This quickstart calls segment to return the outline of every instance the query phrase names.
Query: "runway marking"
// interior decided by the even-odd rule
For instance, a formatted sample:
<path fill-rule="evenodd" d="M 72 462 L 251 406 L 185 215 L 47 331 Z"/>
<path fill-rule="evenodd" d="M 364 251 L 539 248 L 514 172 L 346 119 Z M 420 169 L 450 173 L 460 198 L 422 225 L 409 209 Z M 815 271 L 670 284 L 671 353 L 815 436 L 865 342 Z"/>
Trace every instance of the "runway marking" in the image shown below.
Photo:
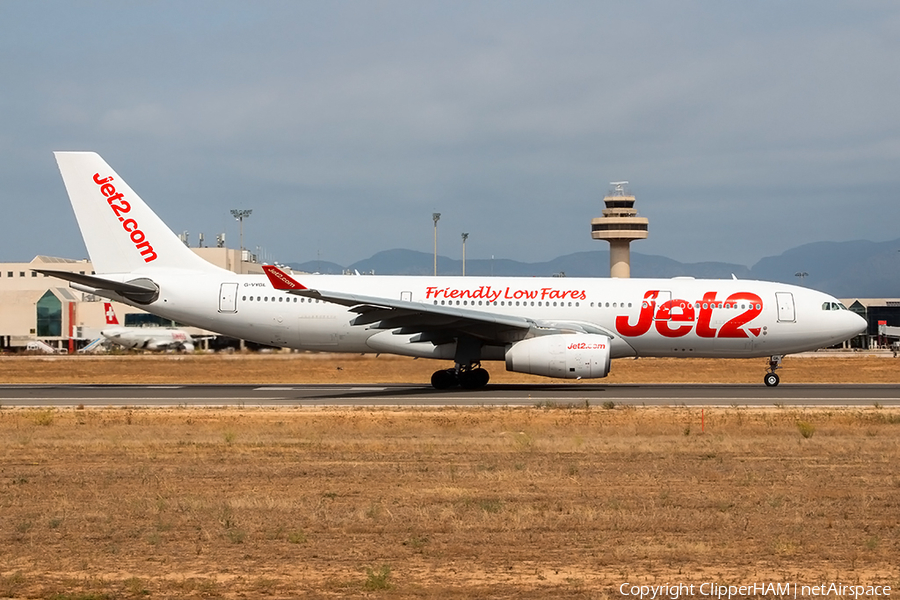
<path fill-rule="evenodd" d="M 324 387 L 308 387 L 304 386 L 300 387 L 265 387 L 253 388 L 253 391 L 328 391 L 332 392 L 341 391 L 383 391 L 387 389 L 386 387 L 354 387 L 346 388 Z"/>
<path fill-rule="evenodd" d="M 114 406 L 142 406 L 191 408 L 240 405 L 247 406 L 258 406 L 287 405 L 312 407 L 325 406 L 341 406 L 420 407 L 424 408 L 447 407 L 496 407 L 565 406 L 567 402 L 580 407 L 585 398 L 566 398 L 544 399 L 507 397 L 498 399 L 451 397 L 438 401 L 428 402 L 425 398 L 393 397 L 380 398 L 376 401 L 359 399 L 311 397 L 306 398 L 275 396 L 262 398 L 257 397 L 114 397 L 91 399 L 80 397 L 59 397 L 49 398 L 15 397 L 3 398 L 1 404 L 8 406 L 47 406 L 88 405 L 93 407 Z M 870 406 L 877 403 L 887 407 L 897 406 L 895 398 L 835 398 L 831 399 L 773 398 L 764 403 L 758 398 L 712 398 L 677 401 L 649 397 L 645 398 L 615 398 L 616 404 L 621 406 L 685 408 L 770 408 L 859 407 Z M 591 405 L 591 409 L 597 409 L 600 405 Z"/>
<path fill-rule="evenodd" d="M 262 399 L 258 397 L 149 397 L 128 396 L 130 397 L 109 397 L 95 398 L 73 397 L 44 397 L 40 398 L 28 397 L 8 397 L 0 399 L 0 404 L 19 401 L 27 402 L 27 405 L 40 405 L 39 402 L 47 402 L 49 406 L 55 403 L 70 402 L 79 404 L 102 405 L 120 402 L 130 404 L 139 405 L 143 402 L 159 403 L 157 402 L 168 402 L 170 406 L 206 406 L 210 404 L 200 404 L 196 401 L 226 403 L 257 403 L 261 401 L 296 400 L 283 397 L 270 397 Z"/>

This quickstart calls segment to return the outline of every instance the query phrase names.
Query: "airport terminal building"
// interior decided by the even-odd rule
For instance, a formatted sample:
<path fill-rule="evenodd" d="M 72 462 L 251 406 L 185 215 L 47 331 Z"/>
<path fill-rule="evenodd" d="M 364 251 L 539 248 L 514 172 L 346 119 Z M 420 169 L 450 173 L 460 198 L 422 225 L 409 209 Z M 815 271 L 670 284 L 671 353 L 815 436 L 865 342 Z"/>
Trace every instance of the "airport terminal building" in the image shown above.
<path fill-rule="evenodd" d="M 0 263 L 0 351 L 14 351 L 27 349 L 29 343 L 39 340 L 60 351 L 73 352 L 97 337 L 106 324 L 104 305 L 107 299 L 70 288 L 67 282 L 31 270 L 42 269 L 65 271 L 89 275 L 93 274 L 91 261 L 39 256 L 27 263 Z M 195 253 L 217 266 L 238 273 L 262 273 L 261 267 L 249 252 L 225 248 L 191 248 Z M 154 325 L 169 326 L 173 324 L 131 306 L 113 302 L 113 306 L 120 323 L 127 326 Z M 189 332 L 202 335 L 210 332 L 187 328 Z"/>

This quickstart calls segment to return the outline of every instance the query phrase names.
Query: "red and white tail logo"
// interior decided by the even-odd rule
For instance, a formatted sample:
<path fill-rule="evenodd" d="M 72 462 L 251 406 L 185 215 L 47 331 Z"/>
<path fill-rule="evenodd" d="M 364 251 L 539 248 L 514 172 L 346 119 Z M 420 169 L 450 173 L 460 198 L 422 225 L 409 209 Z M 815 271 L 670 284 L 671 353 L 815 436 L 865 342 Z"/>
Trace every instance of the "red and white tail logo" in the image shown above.
<path fill-rule="evenodd" d="M 307 290 L 308 288 L 297 281 L 278 268 L 272 265 L 263 265 L 262 267 L 270 282 L 275 289 L 280 290 Z"/>
<path fill-rule="evenodd" d="M 106 320 L 106 325 L 119 325 L 119 322 L 117 318 L 111 303 L 107 302 L 104 305 Z"/>

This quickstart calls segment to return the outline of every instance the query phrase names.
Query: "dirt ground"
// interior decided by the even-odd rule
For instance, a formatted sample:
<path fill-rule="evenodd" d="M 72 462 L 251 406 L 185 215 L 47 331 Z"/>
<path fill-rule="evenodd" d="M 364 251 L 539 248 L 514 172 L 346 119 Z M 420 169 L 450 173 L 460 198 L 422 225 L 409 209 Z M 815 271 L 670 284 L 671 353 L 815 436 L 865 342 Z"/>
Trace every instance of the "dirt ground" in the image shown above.
<path fill-rule="evenodd" d="M 225 355 L 135 354 L 99 356 L 0 356 L 0 383 L 358 383 L 429 383 L 431 375 L 435 370 L 452 366 L 451 362 L 391 356 L 296 353 Z M 608 378 L 583 383 L 761 383 L 768 359 L 683 359 L 643 358 L 614 360 Z M 784 383 L 900 383 L 900 359 L 893 359 L 890 354 L 838 354 L 817 353 L 787 357 L 778 373 Z M 502 362 L 486 362 L 493 383 L 545 383 L 549 381 L 579 383 L 571 380 L 553 380 L 541 377 L 507 372 Z"/>
<path fill-rule="evenodd" d="M 900 478 L 898 474 L 900 410 L 884 408 L 814 410 L 705 408 L 702 430 L 700 409 L 602 408 L 486 409 L 2 409 L 0 417 L 0 597 L 73 599 L 106 598 L 618 598 L 621 584 L 748 584 L 773 581 L 813 585 L 834 582 L 900 586 Z"/>
<path fill-rule="evenodd" d="M 0 409 L 0 598 L 107 599 L 130 598 L 622 598 L 621 585 L 694 584 L 694 597 L 716 597 L 698 586 L 764 583 L 888 585 L 900 590 L 900 473 L 900 408 L 874 407 L 837 409 L 739 408 L 533 407 L 517 408 L 333 408 Z M 388 357 L 273 355 L 251 356 L 30 357 L 0 358 L 0 382 L 425 382 L 439 364 Z M 760 383 L 766 361 L 641 360 L 615 361 L 609 383 L 686 380 Z M 785 382 L 821 381 L 897 382 L 899 362 L 888 357 L 789 357 L 781 374 Z M 497 365 L 493 381 L 527 381 Z"/>

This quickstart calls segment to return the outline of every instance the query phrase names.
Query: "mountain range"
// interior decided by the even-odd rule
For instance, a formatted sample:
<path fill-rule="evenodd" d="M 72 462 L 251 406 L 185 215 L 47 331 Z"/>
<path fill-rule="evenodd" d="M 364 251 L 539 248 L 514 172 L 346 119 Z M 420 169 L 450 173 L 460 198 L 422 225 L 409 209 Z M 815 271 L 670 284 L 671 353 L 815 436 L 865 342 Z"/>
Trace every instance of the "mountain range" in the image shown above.
<path fill-rule="evenodd" d="M 763 258 L 751 267 L 723 262 L 682 263 L 662 256 L 631 253 L 631 276 L 662 278 L 678 277 L 754 279 L 796 284 L 826 292 L 840 298 L 900 298 L 900 239 L 886 242 L 856 241 L 811 243 L 788 250 L 779 255 Z M 466 276 L 534 276 L 609 277 L 609 252 L 604 250 L 567 254 L 545 262 L 528 263 L 507 259 L 466 259 Z M 382 275 L 433 275 L 434 254 L 404 249 L 381 251 L 369 258 L 345 266 L 323 261 L 312 261 L 288 264 L 293 270 L 338 274 L 345 272 L 375 273 Z M 438 255 L 438 275 L 462 275 L 462 261 Z"/>

